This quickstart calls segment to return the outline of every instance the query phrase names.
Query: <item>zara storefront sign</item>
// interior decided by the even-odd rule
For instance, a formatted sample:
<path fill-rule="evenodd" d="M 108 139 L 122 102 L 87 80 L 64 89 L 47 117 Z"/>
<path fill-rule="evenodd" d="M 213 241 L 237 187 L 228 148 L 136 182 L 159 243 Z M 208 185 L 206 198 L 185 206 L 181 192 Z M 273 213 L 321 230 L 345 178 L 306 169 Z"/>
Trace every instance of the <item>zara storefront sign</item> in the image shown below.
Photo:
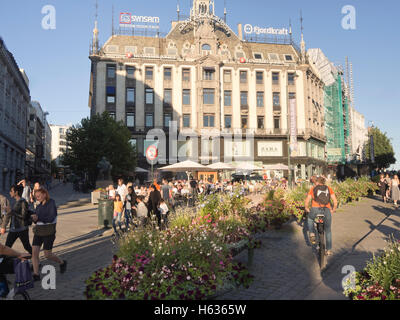
<path fill-rule="evenodd" d="M 282 157 L 283 153 L 282 142 L 277 141 L 273 142 L 269 142 L 259 141 L 257 145 L 258 149 L 258 156 L 261 157 Z"/>
<path fill-rule="evenodd" d="M 276 29 L 271 27 L 267 28 L 257 27 L 259 26 L 254 26 L 250 24 L 246 24 L 244 27 L 244 32 L 247 34 L 255 34 L 260 35 L 260 34 L 279 35 L 288 35 L 289 33 L 288 29 L 284 28 L 280 29 Z"/>
<path fill-rule="evenodd" d="M 137 28 L 147 28 L 158 29 L 159 27 L 160 19 L 159 17 L 147 16 L 139 16 L 133 15 L 130 13 L 120 13 L 120 27 Z M 137 23 L 146 23 L 146 25 L 141 25 Z"/>

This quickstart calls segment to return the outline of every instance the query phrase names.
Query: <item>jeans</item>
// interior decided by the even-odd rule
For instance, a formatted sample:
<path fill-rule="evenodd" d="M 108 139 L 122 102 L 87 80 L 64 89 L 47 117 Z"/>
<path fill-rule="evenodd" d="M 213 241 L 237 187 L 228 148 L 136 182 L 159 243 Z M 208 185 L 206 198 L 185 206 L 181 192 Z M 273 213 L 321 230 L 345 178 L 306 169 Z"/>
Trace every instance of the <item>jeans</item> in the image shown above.
<path fill-rule="evenodd" d="M 331 251 L 332 247 L 332 235 L 331 231 L 332 217 L 331 212 L 329 208 L 316 208 L 312 207 L 308 215 L 308 229 L 310 233 L 314 233 L 316 236 L 316 240 L 319 241 L 318 237 L 318 233 L 314 228 L 314 221 L 318 214 L 322 213 L 325 215 L 324 224 L 326 239 L 326 249 Z"/>
<path fill-rule="evenodd" d="M 114 216 L 112 222 L 113 227 L 116 234 L 117 234 L 116 222 L 118 222 L 119 227 L 122 232 L 122 222 L 121 224 L 122 213 L 114 213 Z"/>
<path fill-rule="evenodd" d="M 132 219 L 131 212 L 133 210 L 129 209 L 125 209 L 125 219 L 126 231 L 129 227 L 129 223 L 130 223 Z"/>

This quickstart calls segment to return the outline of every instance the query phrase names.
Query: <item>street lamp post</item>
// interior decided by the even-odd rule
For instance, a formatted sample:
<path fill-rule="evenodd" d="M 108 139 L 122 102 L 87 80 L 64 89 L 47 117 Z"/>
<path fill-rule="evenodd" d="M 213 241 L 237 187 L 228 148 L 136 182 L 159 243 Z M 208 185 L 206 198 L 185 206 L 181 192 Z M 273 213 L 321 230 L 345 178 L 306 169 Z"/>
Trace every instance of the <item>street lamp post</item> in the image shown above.
<path fill-rule="evenodd" d="M 287 107 L 287 140 L 288 150 L 287 148 L 288 154 L 288 183 L 291 188 L 292 186 L 292 181 L 291 160 L 290 139 L 291 122 L 290 121 L 290 104 L 289 83 L 289 79 L 286 79 L 286 93 L 287 97 L 286 101 Z M 300 76 L 295 72 L 293 76 L 294 82 Z"/>

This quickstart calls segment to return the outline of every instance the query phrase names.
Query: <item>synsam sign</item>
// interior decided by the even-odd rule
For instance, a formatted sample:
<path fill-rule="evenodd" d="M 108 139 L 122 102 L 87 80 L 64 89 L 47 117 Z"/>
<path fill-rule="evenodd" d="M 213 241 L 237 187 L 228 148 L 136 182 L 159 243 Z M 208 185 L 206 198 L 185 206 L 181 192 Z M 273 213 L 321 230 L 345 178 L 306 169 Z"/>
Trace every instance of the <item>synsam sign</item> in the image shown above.
<path fill-rule="evenodd" d="M 159 17 L 143 16 L 137 16 L 133 15 L 130 13 L 120 13 L 120 24 L 123 25 L 130 25 L 134 23 L 151 23 L 158 24 L 160 23 L 160 19 Z"/>

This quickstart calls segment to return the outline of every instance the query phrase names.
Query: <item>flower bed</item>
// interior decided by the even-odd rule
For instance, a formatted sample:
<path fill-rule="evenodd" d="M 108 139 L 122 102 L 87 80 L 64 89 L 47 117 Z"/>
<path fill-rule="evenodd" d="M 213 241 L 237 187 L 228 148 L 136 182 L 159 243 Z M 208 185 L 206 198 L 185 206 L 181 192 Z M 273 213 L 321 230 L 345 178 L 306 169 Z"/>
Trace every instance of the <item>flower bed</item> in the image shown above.
<path fill-rule="evenodd" d="M 160 231 L 155 228 L 150 228 L 133 232 L 120 241 L 120 249 L 111 266 L 98 271 L 87 280 L 85 294 L 88 299 L 130 299 L 145 300 L 149 299 L 174 300 L 207 299 L 219 293 L 241 285 L 247 288 L 253 279 L 245 266 L 233 260 L 233 256 L 237 251 L 248 247 L 252 249 L 259 246 L 259 242 L 252 239 L 248 229 L 250 212 L 245 208 L 249 201 L 236 193 L 230 196 L 226 195 L 214 195 L 200 201 L 198 213 L 194 213 L 187 210 L 178 213 L 171 218 L 170 230 Z"/>
<path fill-rule="evenodd" d="M 356 273 L 353 285 L 352 286 L 351 279 L 348 279 L 344 293 L 348 297 L 353 300 L 400 300 L 400 241 L 392 240 L 384 253 L 384 254 L 377 258 L 375 256 L 373 259 L 362 272 Z"/>

